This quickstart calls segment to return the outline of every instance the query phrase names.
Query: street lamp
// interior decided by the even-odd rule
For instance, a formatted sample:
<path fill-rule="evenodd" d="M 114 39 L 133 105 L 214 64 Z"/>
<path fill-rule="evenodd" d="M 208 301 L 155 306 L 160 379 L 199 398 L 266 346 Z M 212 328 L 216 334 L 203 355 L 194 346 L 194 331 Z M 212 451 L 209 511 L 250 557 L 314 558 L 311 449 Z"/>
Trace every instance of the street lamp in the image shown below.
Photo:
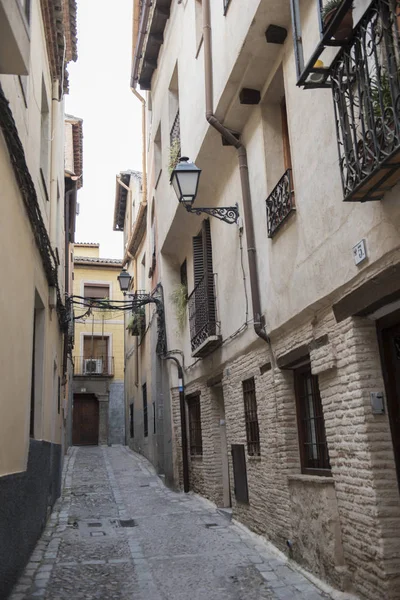
<path fill-rule="evenodd" d="M 201 208 L 192 206 L 197 195 L 201 170 L 195 164 L 190 162 L 188 157 L 181 157 L 178 163 L 171 174 L 170 181 L 173 187 L 179 201 L 185 208 L 189 212 L 199 215 L 203 213 L 213 216 L 227 223 L 232 224 L 237 223 L 239 216 L 238 205 L 230 207 L 211 208 L 205 207 Z"/>
<path fill-rule="evenodd" d="M 122 270 L 118 277 L 117 278 L 119 282 L 121 292 L 126 293 L 129 289 L 131 282 L 132 278 L 130 274 L 125 270 L 127 269 L 122 269 Z"/>
<path fill-rule="evenodd" d="M 200 175 L 201 171 L 194 163 L 190 162 L 188 157 L 181 157 L 175 168 L 172 172 L 170 180 L 180 203 L 187 207 L 191 207 L 197 195 Z"/>

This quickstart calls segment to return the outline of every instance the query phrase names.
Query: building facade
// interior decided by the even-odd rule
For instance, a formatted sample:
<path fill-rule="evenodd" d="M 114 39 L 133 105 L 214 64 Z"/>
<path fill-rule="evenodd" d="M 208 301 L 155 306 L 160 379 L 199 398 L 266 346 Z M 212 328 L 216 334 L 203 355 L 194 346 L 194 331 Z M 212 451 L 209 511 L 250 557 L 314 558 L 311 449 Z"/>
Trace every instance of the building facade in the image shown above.
<path fill-rule="evenodd" d="M 161 357 L 159 349 L 164 327 L 164 319 L 158 317 L 156 304 L 151 303 L 135 308 L 135 299 L 147 296 L 163 299 L 162 286 L 158 285 L 158 268 L 155 242 L 156 238 L 155 219 L 154 213 L 149 215 L 146 200 L 147 177 L 136 171 L 124 171 L 117 176 L 113 230 L 123 232 L 124 266 L 132 279 L 130 292 L 133 302 L 131 311 L 125 313 L 125 392 L 126 436 L 127 444 L 134 450 L 146 456 L 169 485 L 174 485 L 173 456 L 168 371 L 165 359 Z"/>
<path fill-rule="evenodd" d="M 120 260 L 99 257 L 99 245 L 94 243 L 74 243 L 74 319 L 73 378 L 73 403 L 71 441 L 72 445 L 125 444 L 124 373 L 124 358 L 123 354 L 124 336 L 124 312 L 107 307 L 111 304 L 115 305 L 123 299 L 117 280 L 122 265 Z"/>
<path fill-rule="evenodd" d="M 190 488 L 223 507 L 232 507 L 233 515 L 319 577 L 370 600 L 400 598 L 399 391 L 400 224 L 398 156 L 400 145 L 400 125 L 396 109 L 398 97 L 399 35 L 394 3 L 384 0 L 345 0 L 332 22 L 323 24 L 318 0 L 274 2 L 270 0 L 229 1 L 193 0 L 134 3 L 134 24 L 132 84 L 146 92 L 148 140 L 147 211 L 155 225 L 156 276 L 164 291 L 167 346 L 184 366 L 185 409 Z M 179 155 L 189 156 L 202 171 L 194 207 L 203 207 L 196 215 L 179 204 L 169 177 Z M 168 363 L 175 481 L 182 486 L 183 476 L 179 390 L 176 367 Z M 181 291 L 187 289 L 187 303 L 176 301 Z M 350 10 L 351 23 L 347 31 L 341 26 Z"/>
<path fill-rule="evenodd" d="M 0 345 L 0 498 L 0 597 L 5 598 L 30 555 L 41 533 L 60 490 L 68 389 L 68 325 L 70 320 L 66 296 L 70 293 L 66 271 L 68 260 L 68 236 L 73 236 L 73 219 L 67 236 L 65 218 L 72 210 L 72 195 L 76 193 L 76 182 L 69 184 L 64 162 L 64 95 L 68 90 L 67 63 L 77 58 L 76 9 L 74 0 L 55 2 L 44 0 L 35 2 L 0 2 L 0 171 L 2 214 L 0 230 L 2 292 L 0 299 L 2 326 L 2 341 Z"/>

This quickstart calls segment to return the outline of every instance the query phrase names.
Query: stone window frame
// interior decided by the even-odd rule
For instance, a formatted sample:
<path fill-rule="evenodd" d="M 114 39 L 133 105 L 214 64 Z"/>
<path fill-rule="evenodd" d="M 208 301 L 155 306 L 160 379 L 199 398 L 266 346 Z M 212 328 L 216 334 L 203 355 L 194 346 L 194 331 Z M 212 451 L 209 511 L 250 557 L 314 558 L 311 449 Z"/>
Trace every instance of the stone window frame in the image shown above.
<path fill-rule="evenodd" d="M 190 455 L 193 457 L 201 457 L 203 453 L 202 427 L 201 420 L 201 413 L 200 394 L 195 394 L 188 397 L 187 399 L 189 422 L 189 429 Z"/>
<path fill-rule="evenodd" d="M 256 395 L 255 378 L 253 377 L 242 381 L 242 385 L 245 417 L 246 430 L 247 448 L 249 456 L 261 456 L 260 441 L 260 437 L 258 416 Z"/>
<path fill-rule="evenodd" d="M 301 468 L 301 472 L 308 475 L 327 476 L 332 476 L 326 436 L 324 416 L 317 375 L 313 375 L 311 371 L 311 364 L 309 363 L 294 370 L 294 381 L 296 404 L 296 411 L 298 431 Z M 307 456 L 306 446 L 311 447 L 314 454 L 314 457 Z M 311 408 L 313 416 L 309 416 Z"/>

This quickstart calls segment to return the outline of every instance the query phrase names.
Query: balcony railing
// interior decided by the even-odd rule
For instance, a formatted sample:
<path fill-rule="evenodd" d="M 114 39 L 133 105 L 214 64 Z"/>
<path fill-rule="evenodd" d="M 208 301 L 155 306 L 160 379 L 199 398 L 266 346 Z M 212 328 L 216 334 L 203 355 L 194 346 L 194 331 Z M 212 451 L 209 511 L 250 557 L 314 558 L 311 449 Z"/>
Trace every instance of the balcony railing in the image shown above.
<path fill-rule="evenodd" d="M 396 2 L 389 0 L 374 0 L 355 28 L 350 43 L 341 49 L 331 68 L 331 79 L 334 103 L 341 174 L 344 199 L 354 201 L 380 200 L 388 190 L 396 184 L 400 177 L 400 65 L 399 23 L 396 13 Z"/>
<path fill-rule="evenodd" d="M 74 356 L 74 376 L 95 377 L 114 377 L 114 357 L 108 356 L 97 355 L 95 356 Z"/>
<path fill-rule="evenodd" d="M 204 357 L 215 349 L 221 343 L 220 324 L 217 320 L 215 285 L 215 275 L 206 273 L 202 278 L 188 298 L 189 319 L 192 355 L 198 357 Z"/>
<path fill-rule="evenodd" d="M 173 123 L 170 133 L 170 146 L 171 144 L 171 147 L 176 139 L 179 144 L 180 147 L 180 115 L 179 110 L 178 110 Z"/>
<path fill-rule="evenodd" d="M 292 173 L 291 169 L 288 169 L 281 178 L 266 200 L 268 237 L 272 238 L 284 222 L 293 211 L 295 211 L 294 202 L 294 193 L 293 188 Z"/>

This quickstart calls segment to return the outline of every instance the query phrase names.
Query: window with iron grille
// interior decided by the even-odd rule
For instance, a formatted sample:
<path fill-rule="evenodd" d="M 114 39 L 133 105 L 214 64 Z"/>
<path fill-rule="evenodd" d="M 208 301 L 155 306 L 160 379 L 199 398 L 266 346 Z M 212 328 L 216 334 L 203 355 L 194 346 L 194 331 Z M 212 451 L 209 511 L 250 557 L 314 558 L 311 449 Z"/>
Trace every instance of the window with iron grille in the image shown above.
<path fill-rule="evenodd" d="M 259 428 L 257 410 L 257 406 L 255 388 L 255 381 L 253 377 L 242 382 L 245 414 L 246 431 L 248 454 L 252 456 L 260 456 L 260 447 Z"/>
<path fill-rule="evenodd" d="M 148 414 L 147 393 L 147 386 L 145 382 L 142 387 L 143 407 L 143 415 L 144 433 L 144 437 L 148 437 Z"/>
<path fill-rule="evenodd" d="M 189 426 L 190 448 L 191 456 L 203 455 L 202 440 L 201 418 L 200 399 L 200 395 L 192 396 L 193 397 L 188 398 Z"/>
<path fill-rule="evenodd" d="M 311 374 L 311 367 L 309 366 L 295 370 L 295 384 L 297 411 L 297 416 L 302 473 L 320 475 L 331 475 L 328 449 L 326 439 L 324 419 L 321 400 L 318 383 L 318 377 Z"/>
<path fill-rule="evenodd" d="M 132 402 L 129 407 L 129 414 L 130 422 L 129 420 L 130 434 L 130 438 L 133 438 L 134 436 L 134 406 Z"/>

